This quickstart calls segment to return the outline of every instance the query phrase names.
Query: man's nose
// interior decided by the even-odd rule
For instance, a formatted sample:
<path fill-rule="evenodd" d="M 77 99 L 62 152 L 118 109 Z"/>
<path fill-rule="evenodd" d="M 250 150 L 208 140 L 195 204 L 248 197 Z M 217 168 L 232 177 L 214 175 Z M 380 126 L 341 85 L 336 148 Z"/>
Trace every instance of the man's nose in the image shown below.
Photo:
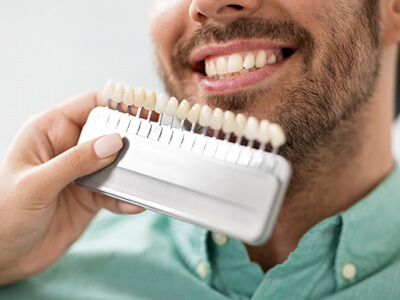
<path fill-rule="evenodd" d="M 219 22 L 226 22 L 238 17 L 243 16 L 247 16 L 252 14 L 256 12 L 259 8 L 262 0 L 192 0 L 189 10 L 189 14 L 192 20 L 200 23 L 204 23 L 209 20 Z"/>

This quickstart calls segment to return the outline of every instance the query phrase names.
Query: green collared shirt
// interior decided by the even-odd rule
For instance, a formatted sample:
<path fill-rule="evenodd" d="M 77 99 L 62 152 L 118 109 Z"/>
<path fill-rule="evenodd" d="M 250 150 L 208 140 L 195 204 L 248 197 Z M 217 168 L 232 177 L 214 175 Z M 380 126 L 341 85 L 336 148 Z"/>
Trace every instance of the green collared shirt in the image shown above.
<path fill-rule="evenodd" d="M 85 233 L 58 262 L 44 272 L 36 276 L 0 289 L 0 299 L 140 299 L 191 299 L 255 299 L 400 299 L 400 172 L 397 165 L 390 175 L 370 194 L 346 211 L 322 221 L 307 232 L 300 241 L 298 247 L 283 264 L 274 267 L 264 274 L 259 265 L 250 261 L 244 245 L 237 241 L 213 234 L 201 228 L 150 212 L 135 216 L 120 216 L 105 212 L 100 213 Z"/>

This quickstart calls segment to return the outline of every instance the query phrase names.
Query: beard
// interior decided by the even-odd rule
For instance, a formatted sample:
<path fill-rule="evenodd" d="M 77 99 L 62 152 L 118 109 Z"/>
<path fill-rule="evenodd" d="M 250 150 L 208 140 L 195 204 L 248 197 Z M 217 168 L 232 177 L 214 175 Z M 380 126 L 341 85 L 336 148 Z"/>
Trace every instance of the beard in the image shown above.
<path fill-rule="evenodd" d="M 275 85 L 221 95 L 201 95 L 210 106 L 238 112 L 257 112 L 258 118 L 264 118 L 281 125 L 287 137 L 287 142 L 279 152 L 295 165 L 303 165 L 317 159 L 317 153 L 323 148 L 331 147 L 331 151 L 346 152 L 345 141 L 355 141 L 354 117 L 366 107 L 373 92 L 379 72 L 380 43 L 379 34 L 379 2 L 372 0 L 366 0 L 356 4 L 346 4 L 340 18 L 326 14 L 328 20 L 323 24 L 324 37 L 319 38 L 314 36 L 305 28 L 293 21 L 283 21 L 266 19 L 255 17 L 240 17 L 225 25 L 206 24 L 200 25 L 190 38 L 178 44 L 171 57 L 172 67 L 171 79 L 163 69 L 161 75 L 166 85 L 166 90 L 172 95 L 195 102 L 200 96 L 191 94 L 188 88 L 191 69 L 188 56 L 195 47 L 212 42 L 226 42 L 236 39 L 266 38 L 298 45 L 295 53 L 301 66 Z M 277 99 L 277 104 L 271 107 L 269 99 Z M 260 103 L 255 109 L 254 103 Z"/>

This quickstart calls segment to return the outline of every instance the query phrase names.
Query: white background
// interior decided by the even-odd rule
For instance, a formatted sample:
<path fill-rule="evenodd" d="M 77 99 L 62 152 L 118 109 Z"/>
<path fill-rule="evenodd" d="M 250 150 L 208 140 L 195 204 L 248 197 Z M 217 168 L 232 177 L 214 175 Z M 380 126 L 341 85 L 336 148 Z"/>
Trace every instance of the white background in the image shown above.
<path fill-rule="evenodd" d="M 151 1 L 123 0 L 106 1 L 102 0 L 36 1 L 15 0 L 1 2 L 0 9 L 0 118 L 1 122 L 0 141 L 0 159 L 2 159 L 8 147 L 20 126 L 29 116 L 79 93 L 102 86 L 109 79 L 138 87 L 148 88 L 158 92 L 163 90 L 155 68 L 147 25 Z M 396 122 L 398 128 L 394 141 L 396 154 L 400 157 L 400 122 Z"/>

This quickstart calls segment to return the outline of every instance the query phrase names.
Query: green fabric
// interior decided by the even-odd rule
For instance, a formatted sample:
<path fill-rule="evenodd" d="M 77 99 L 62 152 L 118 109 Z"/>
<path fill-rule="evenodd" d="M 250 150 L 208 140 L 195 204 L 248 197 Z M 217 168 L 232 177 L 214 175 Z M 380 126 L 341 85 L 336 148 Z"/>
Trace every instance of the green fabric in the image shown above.
<path fill-rule="evenodd" d="M 165 300 L 172 299 L 315 299 L 400 299 L 400 172 L 397 165 L 392 173 L 372 192 L 348 210 L 322 221 L 307 232 L 300 241 L 298 247 L 284 263 L 273 268 L 265 274 L 257 264 L 250 261 L 243 243 L 230 239 L 223 245 L 216 244 L 207 230 L 160 215 L 149 212 L 136 216 L 120 216 L 105 212 L 101 212 L 78 242 L 55 264 L 44 272 L 32 278 L 0 288 L 0 299 L 161 299 Z M 350 263 L 356 267 L 356 275 L 351 279 L 343 278 L 342 267 Z M 198 274 L 199 263 L 206 267 L 205 279 Z"/>

